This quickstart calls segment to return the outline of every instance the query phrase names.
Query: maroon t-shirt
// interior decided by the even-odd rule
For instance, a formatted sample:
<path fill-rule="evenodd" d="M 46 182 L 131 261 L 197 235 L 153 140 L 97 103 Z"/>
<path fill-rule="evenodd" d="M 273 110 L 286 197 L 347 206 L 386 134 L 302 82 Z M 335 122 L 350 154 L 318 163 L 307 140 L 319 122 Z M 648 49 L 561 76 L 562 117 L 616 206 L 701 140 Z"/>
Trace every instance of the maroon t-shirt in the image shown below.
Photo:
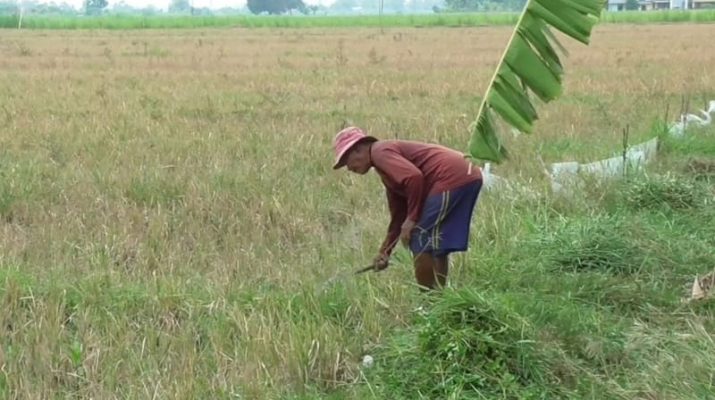
<path fill-rule="evenodd" d="M 381 247 L 380 252 L 387 255 L 391 253 L 394 243 L 399 236 L 402 224 L 406 218 L 419 222 L 424 201 L 430 195 L 454 189 L 469 183 L 482 179 L 481 170 L 472 164 L 459 152 L 440 145 L 400 140 L 382 140 L 372 144 L 370 153 L 372 165 L 380 176 L 385 186 L 391 218 L 386 238 Z"/>

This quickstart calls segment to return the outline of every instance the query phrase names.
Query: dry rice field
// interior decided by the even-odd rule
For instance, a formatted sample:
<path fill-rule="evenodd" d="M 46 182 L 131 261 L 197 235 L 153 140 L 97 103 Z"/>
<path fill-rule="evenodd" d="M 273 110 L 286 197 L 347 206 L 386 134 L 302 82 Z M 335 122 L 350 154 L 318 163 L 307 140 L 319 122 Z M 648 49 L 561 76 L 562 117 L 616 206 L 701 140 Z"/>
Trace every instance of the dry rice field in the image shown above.
<path fill-rule="evenodd" d="M 0 31 L 0 286 L 0 388 L 11 398 L 277 398 L 310 387 L 332 390 L 361 379 L 355 360 L 392 328 L 407 325 L 405 312 L 415 307 L 407 255 L 379 278 L 367 277 L 326 302 L 311 294 L 325 279 L 370 261 L 388 222 L 378 178 L 361 179 L 332 171 L 331 140 L 345 118 L 379 137 L 437 141 L 466 152 L 469 132 L 480 99 L 512 30 L 508 27 L 480 28 L 378 29 L 218 29 L 126 31 Z M 633 142 L 650 138 L 654 122 L 667 116 L 672 121 L 686 97 L 692 113 L 715 98 L 715 24 L 622 25 L 596 26 L 589 47 L 562 37 L 566 49 L 564 95 L 553 103 L 537 105 L 540 118 L 533 136 L 505 137 L 514 158 L 495 169 L 506 177 L 541 180 L 539 155 L 547 162 L 602 159 L 621 149 L 622 133 L 627 127 Z M 480 217 L 489 227 L 475 231 L 475 243 L 492 243 L 500 237 L 496 200 L 487 198 Z M 342 310 L 336 318 L 315 314 L 332 307 Z M 458 282 L 472 272 L 459 267 L 452 278 Z"/>

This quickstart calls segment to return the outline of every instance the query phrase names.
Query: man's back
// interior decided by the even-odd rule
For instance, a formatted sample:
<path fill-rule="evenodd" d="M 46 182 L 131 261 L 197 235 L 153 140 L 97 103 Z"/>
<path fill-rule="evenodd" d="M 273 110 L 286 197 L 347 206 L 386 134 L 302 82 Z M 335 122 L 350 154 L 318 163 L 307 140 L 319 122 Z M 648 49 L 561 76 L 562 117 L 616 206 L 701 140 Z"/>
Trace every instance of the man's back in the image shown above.
<path fill-rule="evenodd" d="M 441 145 L 401 140 L 382 140 L 373 144 L 371 152 L 372 164 L 387 186 L 396 192 L 401 193 L 403 180 L 415 172 L 413 168 L 415 167 L 423 174 L 425 195 L 437 193 L 453 189 L 482 178 L 480 169 L 474 166 L 459 152 Z"/>

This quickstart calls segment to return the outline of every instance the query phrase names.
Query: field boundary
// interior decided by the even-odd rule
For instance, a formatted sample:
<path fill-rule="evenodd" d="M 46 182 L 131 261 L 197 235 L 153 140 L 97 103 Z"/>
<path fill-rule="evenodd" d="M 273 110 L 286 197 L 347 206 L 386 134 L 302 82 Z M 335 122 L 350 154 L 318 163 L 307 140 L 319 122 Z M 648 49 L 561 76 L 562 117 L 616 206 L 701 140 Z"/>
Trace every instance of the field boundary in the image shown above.
<path fill-rule="evenodd" d="M 21 25 L 22 29 L 175 29 L 202 28 L 339 28 L 374 27 L 387 28 L 476 27 L 515 25 L 520 13 L 502 13 L 452 13 L 393 15 L 382 16 L 374 15 L 350 16 L 254 16 L 246 15 L 224 16 L 200 16 L 166 15 L 149 16 L 131 15 L 81 16 L 72 17 L 37 15 L 10 15 L 0 16 L 0 28 L 17 29 Z M 673 11 L 640 11 L 610 12 L 604 11 L 601 17 L 601 23 L 612 24 L 696 23 L 715 23 L 715 8 L 705 10 Z"/>

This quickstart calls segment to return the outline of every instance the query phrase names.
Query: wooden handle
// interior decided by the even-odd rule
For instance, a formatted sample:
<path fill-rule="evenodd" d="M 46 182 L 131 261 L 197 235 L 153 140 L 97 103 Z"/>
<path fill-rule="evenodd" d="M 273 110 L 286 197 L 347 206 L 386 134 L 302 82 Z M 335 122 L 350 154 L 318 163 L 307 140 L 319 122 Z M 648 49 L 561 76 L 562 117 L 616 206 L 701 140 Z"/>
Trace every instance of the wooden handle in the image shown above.
<path fill-rule="evenodd" d="M 374 266 L 372 265 L 370 265 L 356 271 L 356 274 L 358 274 L 366 272 L 372 270 L 374 270 Z"/>

